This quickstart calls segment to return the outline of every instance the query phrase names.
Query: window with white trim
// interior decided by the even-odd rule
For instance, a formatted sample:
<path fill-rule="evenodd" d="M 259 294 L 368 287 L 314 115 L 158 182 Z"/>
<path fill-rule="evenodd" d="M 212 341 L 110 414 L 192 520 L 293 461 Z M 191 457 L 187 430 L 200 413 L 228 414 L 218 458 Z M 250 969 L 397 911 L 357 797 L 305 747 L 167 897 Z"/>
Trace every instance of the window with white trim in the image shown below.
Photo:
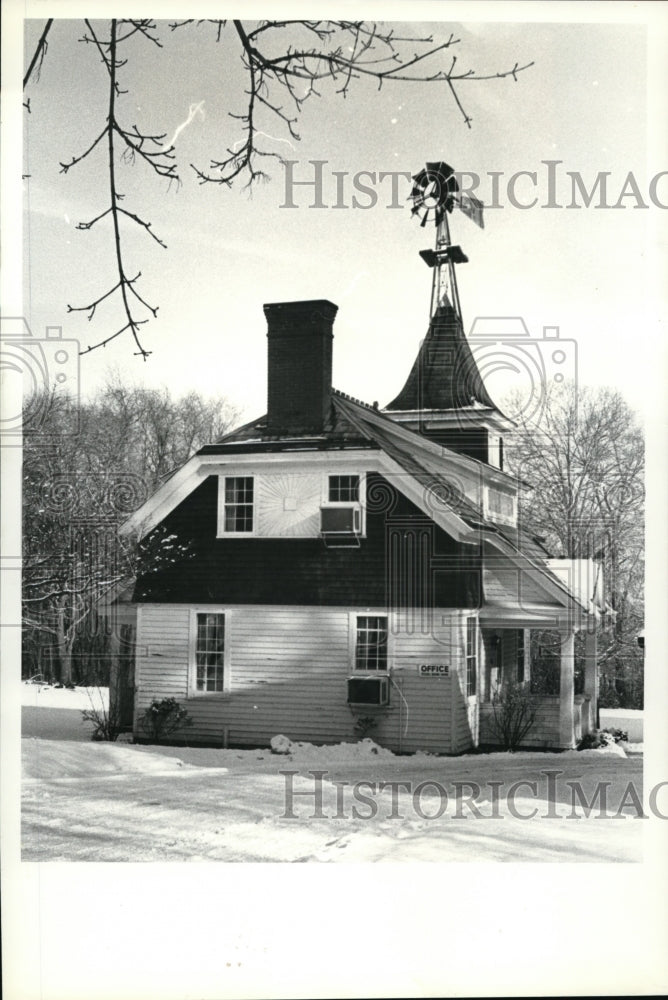
<path fill-rule="evenodd" d="M 328 501 L 331 503 L 348 503 L 352 502 L 359 503 L 360 483 L 360 475 L 330 475 L 328 478 Z"/>
<path fill-rule="evenodd" d="M 224 482 L 223 533 L 248 534 L 253 533 L 254 521 L 254 482 L 253 477 L 245 476 L 226 476 Z"/>
<path fill-rule="evenodd" d="M 225 688 L 225 614 L 221 612 L 210 612 L 197 612 L 195 616 L 195 636 L 193 690 L 197 693 L 222 693 Z"/>
<path fill-rule="evenodd" d="M 485 509 L 487 514 L 492 520 L 496 520 L 513 525 L 517 519 L 516 498 L 513 494 L 491 487 L 486 487 L 485 494 L 486 498 Z"/>
<path fill-rule="evenodd" d="M 473 617 L 466 620 L 466 681 L 467 697 L 475 696 L 477 689 L 478 635 L 476 618 Z"/>
<path fill-rule="evenodd" d="M 525 680 L 525 633 L 524 629 L 519 629 L 517 632 L 517 681 L 519 684 L 523 684 Z"/>
<path fill-rule="evenodd" d="M 387 672 L 388 666 L 388 616 L 370 616 L 366 615 L 356 617 L 355 666 L 355 671 L 376 672 Z"/>

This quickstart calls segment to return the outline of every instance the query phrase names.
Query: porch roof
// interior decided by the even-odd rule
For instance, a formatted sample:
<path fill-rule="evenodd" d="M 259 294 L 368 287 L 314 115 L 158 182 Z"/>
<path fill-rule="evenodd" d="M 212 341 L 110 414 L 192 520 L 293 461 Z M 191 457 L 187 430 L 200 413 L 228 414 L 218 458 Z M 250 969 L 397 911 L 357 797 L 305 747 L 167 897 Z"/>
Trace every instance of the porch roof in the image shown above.
<path fill-rule="evenodd" d="M 517 604 L 511 606 L 503 604 L 485 603 L 479 612 L 479 622 L 482 627 L 501 629 L 537 628 L 544 629 L 557 629 L 580 628 L 584 627 L 587 616 L 574 615 L 573 610 L 557 605 L 525 602 L 521 605 Z"/>

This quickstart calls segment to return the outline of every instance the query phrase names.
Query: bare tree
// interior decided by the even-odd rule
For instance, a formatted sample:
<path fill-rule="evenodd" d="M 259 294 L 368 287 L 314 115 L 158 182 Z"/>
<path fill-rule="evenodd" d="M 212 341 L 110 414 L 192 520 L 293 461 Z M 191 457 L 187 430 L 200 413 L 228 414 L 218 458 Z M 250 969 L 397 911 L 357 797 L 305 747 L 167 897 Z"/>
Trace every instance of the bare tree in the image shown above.
<path fill-rule="evenodd" d="M 115 374 L 97 398 L 90 403 L 76 404 L 65 396 L 52 394 L 35 404 L 44 424 L 48 424 L 49 434 L 24 436 L 23 501 L 23 619 L 26 656 L 38 671 L 40 659 L 46 656 L 63 684 L 74 681 L 73 658 L 75 650 L 85 653 L 98 637 L 95 607 L 104 594 L 123 581 L 188 556 L 187 548 L 159 529 L 142 545 L 118 535 L 117 526 L 138 507 L 160 480 L 184 463 L 198 447 L 219 437 L 235 419 L 235 411 L 222 400 L 207 400 L 195 392 L 174 400 L 168 392 L 125 386 Z"/>
<path fill-rule="evenodd" d="M 518 420 L 518 428 L 508 443 L 507 456 L 508 466 L 532 487 L 525 495 L 520 509 L 523 526 L 532 534 L 542 536 L 553 556 L 574 559 L 595 558 L 602 566 L 606 600 L 615 613 L 612 628 L 601 635 L 599 664 L 603 674 L 624 682 L 633 671 L 642 670 L 642 658 L 636 639 L 644 617 L 643 590 L 644 564 L 644 437 L 635 415 L 618 391 L 607 389 L 595 390 L 567 385 L 550 389 L 538 426 L 525 420 L 519 405 L 513 414 L 512 399 L 506 410 Z"/>
<path fill-rule="evenodd" d="M 78 435 L 68 433 L 75 403 L 63 396 L 42 400 L 41 412 L 50 425 L 49 438 L 26 436 L 23 451 L 23 619 L 25 644 L 36 650 L 47 650 L 51 666 L 57 661 L 60 680 L 67 684 L 73 680 L 72 660 L 75 641 L 96 600 L 126 574 L 130 549 L 116 538 L 115 528 L 125 503 L 128 515 L 135 505 L 127 503 L 129 482 L 126 476 L 120 495 L 110 484 L 102 453 L 81 447 L 88 421 L 83 421 Z"/>
<path fill-rule="evenodd" d="M 379 88 L 386 84 L 428 83 L 443 86 L 469 128 L 472 122 L 460 98 L 460 86 L 473 80 L 516 79 L 532 62 L 484 75 L 461 67 L 452 51 L 461 41 L 451 33 L 442 40 L 405 37 L 380 23 L 355 21 L 299 21 L 185 20 L 170 23 L 171 36 L 185 28 L 202 29 L 215 44 L 228 32 L 234 33 L 246 83 L 240 106 L 228 112 L 239 127 L 240 139 L 210 161 L 208 168 L 190 164 L 200 182 L 230 187 L 237 179 L 245 178 L 246 186 L 268 177 L 260 164 L 267 159 L 283 160 L 280 154 L 263 143 L 269 125 L 298 141 L 297 121 L 305 103 L 329 83 L 344 98 L 355 82 L 367 77 L 377 82 Z M 109 202 L 96 217 L 78 223 L 78 229 L 89 230 L 105 219 L 111 220 L 115 263 L 115 277 L 100 295 L 85 305 L 68 306 L 68 310 L 86 312 L 92 321 L 100 304 L 119 299 L 122 319 L 116 331 L 87 346 L 85 354 L 124 334 L 132 335 L 137 354 L 146 359 L 150 353 L 142 347 L 139 328 L 157 314 L 157 307 L 148 303 L 137 290 L 142 271 L 133 274 L 126 264 L 123 251 L 123 227 L 129 223 L 141 228 L 163 248 L 165 244 L 142 214 L 125 208 L 117 177 L 118 160 L 131 164 L 139 161 L 153 174 L 171 184 L 180 184 L 173 144 L 166 143 L 167 133 L 158 128 L 150 132 L 124 122 L 121 114 L 123 70 L 129 60 L 130 40 L 163 49 L 157 22 L 147 19 L 125 19 L 97 22 L 86 19 L 81 42 L 96 49 L 108 84 L 107 113 L 98 133 L 82 151 L 60 165 L 64 173 L 88 159 L 98 149 L 106 148 L 106 184 Z M 30 58 L 24 79 L 24 90 L 38 78 L 54 21 L 49 19 Z"/>
<path fill-rule="evenodd" d="M 237 421 L 239 412 L 223 398 L 208 399 L 195 390 L 175 398 L 166 387 L 155 389 L 132 385 L 116 371 L 109 376 L 106 384 L 96 400 L 96 427 L 102 441 L 97 446 L 91 437 L 90 447 L 112 447 L 113 468 L 141 475 L 147 489 L 152 490 L 167 476 L 176 470 L 199 448 L 218 439 Z"/>

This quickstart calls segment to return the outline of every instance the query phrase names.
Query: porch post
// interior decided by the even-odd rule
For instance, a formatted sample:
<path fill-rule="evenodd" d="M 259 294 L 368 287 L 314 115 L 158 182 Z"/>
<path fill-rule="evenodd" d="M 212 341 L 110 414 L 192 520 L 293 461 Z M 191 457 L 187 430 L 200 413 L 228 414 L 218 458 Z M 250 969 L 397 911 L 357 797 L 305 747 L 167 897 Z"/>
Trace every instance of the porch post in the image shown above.
<path fill-rule="evenodd" d="M 119 708 L 121 693 L 120 687 L 121 683 L 120 670 L 120 638 L 119 633 L 120 629 L 116 605 L 109 605 L 108 610 L 107 625 L 110 629 L 110 668 L 109 691 L 109 707 L 111 713 L 112 707 Z"/>
<path fill-rule="evenodd" d="M 559 717 L 559 734 L 560 746 L 565 749 L 574 747 L 574 632 L 570 629 L 566 631 L 560 631 L 560 694 Z"/>
<path fill-rule="evenodd" d="M 599 723 L 598 708 L 598 682 L 597 659 L 597 641 L 596 624 L 595 620 L 589 620 L 586 627 L 585 638 L 585 660 L 584 683 L 584 694 L 589 697 L 590 715 L 594 727 L 598 728 Z"/>

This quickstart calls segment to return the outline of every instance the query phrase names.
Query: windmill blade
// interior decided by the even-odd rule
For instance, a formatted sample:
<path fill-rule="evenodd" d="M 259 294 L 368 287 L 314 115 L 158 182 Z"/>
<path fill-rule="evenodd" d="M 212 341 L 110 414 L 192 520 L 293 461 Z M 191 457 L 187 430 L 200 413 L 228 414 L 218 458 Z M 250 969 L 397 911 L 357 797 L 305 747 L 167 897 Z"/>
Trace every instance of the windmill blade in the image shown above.
<path fill-rule="evenodd" d="M 414 199 L 424 198 L 428 196 L 432 199 L 434 204 L 446 206 L 449 199 L 458 192 L 459 188 L 453 169 L 449 164 L 442 162 L 428 162 L 427 166 L 414 175 L 412 175 L 413 185 L 410 197 Z"/>
<path fill-rule="evenodd" d="M 439 185 L 445 197 L 446 192 L 452 194 L 459 191 L 459 186 L 455 174 L 454 168 L 445 162 L 441 161 L 437 163 L 427 163 L 427 170 L 430 175 Z"/>

